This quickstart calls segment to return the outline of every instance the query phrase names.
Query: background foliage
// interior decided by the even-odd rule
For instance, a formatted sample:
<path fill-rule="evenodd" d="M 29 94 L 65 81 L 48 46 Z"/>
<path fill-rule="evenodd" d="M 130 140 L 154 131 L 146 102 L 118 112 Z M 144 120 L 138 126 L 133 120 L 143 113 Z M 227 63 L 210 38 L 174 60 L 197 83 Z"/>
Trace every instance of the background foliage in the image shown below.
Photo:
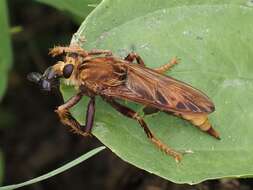
<path fill-rule="evenodd" d="M 0 78 L 0 99 L 2 99 L 3 94 L 6 88 L 7 81 L 7 77 L 10 67 L 12 63 L 12 55 L 10 41 L 10 32 L 8 22 L 8 14 L 6 3 L 5 1 L 1 1 L 0 4 L 0 23 L 2 30 L 1 29 L 0 42 L 1 40 L 0 47 L 0 69 L 1 73 Z"/>
<path fill-rule="evenodd" d="M 12 55 L 10 41 L 10 37 L 8 21 L 8 14 L 6 3 L 5 1 L 1 1 L 0 4 L 0 24 L 1 28 L 0 41 L 0 73 L 1 71 L 0 78 L 0 100 L 1 102 L 5 89 L 6 91 L 8 73 L 12 63 Z M 3 155 L 1 149 L 0 151 L 0 183 L 1 183 L 3 176 L 4 165 L 3 162 Z M 6 119 L 2 116 L 6 116 L 6 115 L 4 111 L 0 109 L 0 114 L 1 114 L 0 118 L 1 120 Z M 4 123 L 2 122 L 0 122 L 0 123 Z"/>

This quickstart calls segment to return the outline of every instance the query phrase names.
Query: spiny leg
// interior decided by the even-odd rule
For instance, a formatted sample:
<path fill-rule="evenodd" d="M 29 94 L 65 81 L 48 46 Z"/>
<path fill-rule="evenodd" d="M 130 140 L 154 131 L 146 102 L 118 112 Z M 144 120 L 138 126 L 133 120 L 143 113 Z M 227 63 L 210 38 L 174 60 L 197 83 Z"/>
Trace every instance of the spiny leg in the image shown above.
<path fill-rule="evenodd" d="M 129 53 L 127 56 L 126 56 L 124 60 L 131 62 L 133 62 L 135 59 L 137 62 L 137 63 L 143 66 L 145 66 L 145 64 L 141 57 L 136 53 L 134 52 Z"/>
<path fill-rule="evenodd" d="M 179 59 L 178 59 L 175 57 L 171 59 L 170 62 L 157 68 L 152 69 L 161 74 L 163 74 L 170 69 L 175 65 L 179 63 Z M 131 62 L 133 62 L 135 59 L 137 62 L 137 63 L 143 66 L 145 66 L 145 64 L 141 57 L 136 53 L 134 52 L 129 53 L 127 56 L 126 56 L 124 60 Z"/>
<path fill-rule="evenodd" d="M 154 136 L 154 135 L 150 130 L 145 122 L 142 117 L 140 117 L 138 113 L 127 107 L 120 104 L 112 99 L 106 99 L 107 102 L 114 108 L 122 114 L 128 117 L 137 121 L 144 130 L 147 136 L 151 141 L 153 143 L 160 149 L 170 156 L 174 157 L 174 159 L 178 162 L 181 160 L 182 156 L 181 154 L 170 148 L 166 145 L 162 143 L 159 139 Z"/>
<path fill-rule="evenodd" d="M 87 130 L 92 128 L 90 126 L 86 127 L 89 128 L 86 130 L 85 128 L 85 133 L 82 129 L 82 127 L 78 121 L 73 117 L 69 111 L 69 109 L 75 105 L 79 102 L 83 95 L 80 93 L 79 93 L 74 96 L 70 98 L 67 102 L 60 106 L 55 111 L 58 115 L 60 119 L 63 124 L 69 127 L 74 131 L 72 132 L 85 136 L 90 135 L 89 130 Z M 87 123 L 92 125 L 93 121 L 93 119 L 94 112 L 90 111 L 88 111 L 89 109 L 89 105 L 86 113 L 92 115 L 92 117 L 90 116 L 86 116 L 86 119 L 88 118 L 92 119 L 92 120 L 86 120 L 86 121 L 86 125 Z"/>
<path fill-rule="evenodd" d="M 94 49 L 92 50 L 88 52 L 87 51 L 88 55 L 99 55 L 103 54 L 107 56 L 111 56 L 112 55 L 112 51 L 108 50 L 104 50 Z"/>
<path fill-rule="evenodd" d="M 169 63 L 168 63 L 157 68 L 152 69 L 159 73 L 162 74 L 163 74 L 167 71 L 169 70 L 175 65 L 179 63 L 179 60 L 175 57 L 176 58 L 172 58 Z"/>
<path fill-rule="evenodd" d="M 76 133 L 82 133 L 81 128 L 81 126 L 77 120 L 73 117 L 69 111 L 69 109 L 79 102 L 82 97 L 82 95 L 83 94 L 79 93 L 69 99 L 67 102 L 57 108 L 55 111 L 58 115 L 61 121 L 64 125 L 68 126 Z"/>
<path fill-rule="evenodd" d="M 49 55 L 51 55 L 53 57 L 64 54 L 65 53 L 71 53 L 78 54 L 84 57 L 88 56 L 88 52 L 87 52 L 79 46 L 65 46 L 67 47 L 61 46 L 57 46 L 53 48 L 49 51 Z"/>
<path fill-rule="evenodd" d="M 113 53 L 109 50 L 102 50 L 94 49 L 88 52 L 81 48 L 80 46 L 73 45 L 71 46 L 65 47 L 61 46 L 57 46 L 50 50 L 49 55 L 51 55 L 53 57 L 66 53 L 72 53 L 80 55 L 84 57 L 91 55 L 96 55 L 105 54 L 107 56 L 111 56 L 112 54 Z"/>

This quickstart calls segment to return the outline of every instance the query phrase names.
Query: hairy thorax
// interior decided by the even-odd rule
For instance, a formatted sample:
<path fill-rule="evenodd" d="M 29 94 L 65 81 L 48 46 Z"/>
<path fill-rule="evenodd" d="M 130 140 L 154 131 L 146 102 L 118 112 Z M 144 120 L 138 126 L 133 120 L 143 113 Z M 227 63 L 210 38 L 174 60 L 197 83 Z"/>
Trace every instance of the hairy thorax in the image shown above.
<path fill-rule="evenodd" d="M 72 85 L 79 88 L 84 89 L 91 91 L 95 94 L 101 94 L 104 89 L 109 89 L 113 87 L 121 85 L 125 82 L 127 73 L 127 68 L 120 62 L 118 62 L 114 60 L 109 57 L 97 57 L 93 58 L 87 59 L 77 66 L 76 67 L 72 76 L 67 80 L 64 82 L 68 85 Z"/>

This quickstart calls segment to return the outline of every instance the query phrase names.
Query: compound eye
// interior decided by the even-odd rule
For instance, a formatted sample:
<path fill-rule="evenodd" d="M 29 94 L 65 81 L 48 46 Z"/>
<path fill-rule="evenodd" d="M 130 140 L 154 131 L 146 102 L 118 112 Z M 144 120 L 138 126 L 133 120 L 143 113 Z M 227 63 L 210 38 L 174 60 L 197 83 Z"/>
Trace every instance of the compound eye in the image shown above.
<path fill-rule="evenodd" d="M 70 77 L 72 73 L 74 68 L 73 64 L 68 64 L 64 66 L 63 71 L 63 77 L 65 78 L 69 78 Z"/>

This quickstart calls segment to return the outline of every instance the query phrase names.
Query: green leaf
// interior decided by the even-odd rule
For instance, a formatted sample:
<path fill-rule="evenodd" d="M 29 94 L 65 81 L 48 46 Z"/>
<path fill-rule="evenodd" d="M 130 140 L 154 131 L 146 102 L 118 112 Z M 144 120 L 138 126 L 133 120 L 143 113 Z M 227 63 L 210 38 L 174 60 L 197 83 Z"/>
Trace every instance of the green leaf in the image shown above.
<path fill-rule="evenodd" d="M 8 21 L 8 13 L 7 9 L 6 2 L 5 0 L 1 1 L 0 2 L 0 24 L 1 28 L 0 41 L 0 69 L 1 73 L 0 78 L 0 100 L 1 100 L 5 91 L 7 83 L 8 72 L 11 66 L 12 62 L 12 53 L 11 48 L 10 33 Z"/>
<path fill-rule="evenodd" d="M 83 155 L 76 159 L 48 173 L 22 183 L 11 185 L 0 187 L 0 190 L 11 190 L 15 189 L 29 185 L 45 180 L 61 173 L 81 163 L 89 158 L 93 156 L 104 149 L 106 148 L 103 146 L 100 147 L 96 148 Z"/>
<path fill-rule="evenodd" d="M 74 0 L 76 1 L 70 0 L 36 0 L 38 1 L 52 6 L 63 11 L 67 11 L 79 17 L 84 19 L 99 3 L 102 0 Z"/>
<path fill-rule="evenodd" d="M 0 183 L 1 185 L 3 180 L 4 174 L 4 158 L 2 150 L 0 150 Z"/>
<path fill-rule="evenodd" d="M 173 68 L 168 74 L 173 77 L 186 82 L 208 94 L 215 103 L 216 111 L 210 115 L 210 119 L 215 129 L 220 132 L 222 140 L 219 141 L 198 130 L 186 121 L 163 113 L 144 117 L 150 128 L 163 142 L 179 151 L 191 150 L 193 154 L 186 154 L 178 165 L 172 158 L 166 155 L 151 144 L 143 131 L 136 122 L 119 114 L 98 97 L 97 102 L 95 124 L 93 134 L 122 159 L 138 167 L 174 182 L 194 184 L 205 180 L 226 177 L 243 177 L 253 175 L 253 137 L 253 116 L 252 112 L 253 72 L 253 32 L 253 2 L 246 0 L 184 0 L 179 1 L 147 0 L 137 1 L 133 0 L 123 1 L 104 0 L 87 18 L 80 27 L 77 33 L 73 36 L 72 43 L 83 43 L 81 39 L 86 36 L 87 42 L 81 45 L 87 49 L 110 49 L 117 55 L 123 57 L 133 50 L 142 56 L 147 66 L 152 68 L 161 66 L 176 55 L 181 59 L 181 63 Z M 88 98 L 83 98 L 86 99 L 72 110 L 75 116 L 84 123 L 86 102 Z M 71 88 L 63 87 L 63 93 L 66 98 L 74 94 Z M 140 111 L 142 107 L 128 102 L 128 106 L 134 106 L 136 110 Z"/>

